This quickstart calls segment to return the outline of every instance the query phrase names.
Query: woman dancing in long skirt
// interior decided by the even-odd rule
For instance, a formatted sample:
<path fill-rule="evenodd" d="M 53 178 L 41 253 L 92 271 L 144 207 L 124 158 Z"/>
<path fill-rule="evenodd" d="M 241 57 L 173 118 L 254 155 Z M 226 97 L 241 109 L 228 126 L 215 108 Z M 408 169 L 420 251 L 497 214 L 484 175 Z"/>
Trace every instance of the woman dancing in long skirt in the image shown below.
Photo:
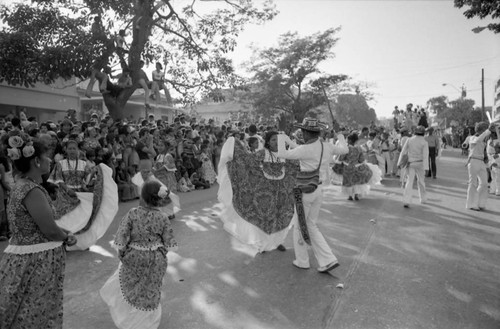
<path fill-rule="evenodd" d="M 161 306 L 160 302 L 162 281 L 167 269 L 167 252 L 177 250 L 177 244 L 173 236 L 173 231 L 167 214 L 163 213 L 160 208 L 171 202 L 169 196 L 169 191 L 158 181 L 151 180 L 144 183 L 141 190 L 141 205 L 130 210 L 122 220 L 116 234 L 114 245 L 118 251 L 120 262 L 117 270 L 107 281 L 100 291 L 101 296 L 110 309 L 111 315 L 116 326 L 121 329 L 157 329 L 161 320 Z"/>
<path fill-rule="evenodd" d="M 47 155 L 48 150 L 45 144 L 36 140 L 31 141 L 29 136 L 14 131 L 13 134 L 5 139 L 7 152 L 20 174 L 12 190 L 7 209 L 12 236 L 0 262 L 0 328 L 63 328 L 63 286 L 66 255 L 63 244 L 71 245 L 76 243 L 75 237 L 60 229 L 54 222 L 54 214 L 50 197 L 42 185 L 42 175 L 49 173 L 50 167 L 50 160 Z"/>
<path fill-rule="evenodd" d="M 298 161 L 283 160 L 277 156 L 277 132 L 271 131 L 266 136 L 264 149 L 254 153 L 249 153 L 238 139 L 230 137 L 223 146 L 218 171 L 218 180 L 219 184 L 218 199 L 224 205 L 220 217 L 224 224 L 224 229 L 240 241 L 252 247 L 258 252 L 273 250 L 277 248 L 284 250 L 283 246 L 279 247 L 284 241 L 288 232 L 294 212 L 293 188 L 295 184 L 295 177 L 298 171 Z"/>

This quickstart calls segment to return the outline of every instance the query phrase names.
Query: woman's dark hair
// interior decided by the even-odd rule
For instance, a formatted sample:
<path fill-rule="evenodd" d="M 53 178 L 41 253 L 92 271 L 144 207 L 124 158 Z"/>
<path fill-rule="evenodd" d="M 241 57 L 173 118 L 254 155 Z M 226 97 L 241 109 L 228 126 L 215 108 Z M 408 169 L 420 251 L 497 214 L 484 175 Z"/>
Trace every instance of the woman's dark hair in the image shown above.
<path fill-rule="evenodd" d="M 200 151 L 202 151 L 202 152 L 208 149 L 208 145 L 206 144 L 202 144 L 200 147 Z"/>
<path fill-rule="evenodd" d="M 143 137 L 146 133 L 149 133 L 149 129 L 147 128 L 141 128 L 141 130 L 139 132 L 139 137 Z"/>
<path fill-rule="evenodd" d="M 123 125 L 119 127 L 118 130 L 119 135 L 128 135 L 129 133 L 128 128 L 130 127 L 127 125 Z"/>
<path fill-rule="evenodd" d="M 2 150 L 0 153 L 0 164 L 4 166 L 5 172 L 7 172 L 11 171 L 11 168 L 10 163 L 6 155 L 5 154 L 3 144 L 2 146 Z"/>
<path fill-rule="evenodd" d="M 141 193 L 141 197 L 146 204 L 153 207 L 161 207 L 165 206 L 170 202 L 170 198 L 161 198 L 158 194 L 161 186 L 160 182 L 153 180 L 149 180 L 144 183 L 142 187 Z"/>
<path fill-rule="evenodd" d="M 224 131 L 219 131 L 218 133 L 217 131 L 216 138 L 218 139 L 222 139 L 224 136 Z"/>
<path fill-rule="evenodd" d="M 275 135 L 278 135 L 278 132 L 276 131 L 268 131 L 265 135 L 265 140 L 264 147 L 267 149 L 271 148 L 270 147 L 270 142 L 271 138 Z"/>
<path fill-rule="evenodd" d="M 249 137 L 248 140 L 248 146 L 251 146 L 253 143 L 258 142 L 258 138 L 256 137 Z"/>
<path fill-rule="evenodd" d="M 39 133 L 39 129 L 35 128 L 29 131 L 29 135 L 32 137 L 34 137 Z"/>
<path fill-rule="evenodd" d="M 358 139 L 358 134 L 356 133 L 352 133 L 348 135 L 347 139 L 348 143 L 352 144 L 353 145 L 355 144 Z"/>
<path fill-rule="evenodd" d="M 44 154 L 48 151 L 48 147 L 47 146 L 44 142 L 40 141 L 36 138 L 33 142 L 33 146 L 35 151 L 33 155 L 31 157 L 27 157 L 21 156 L 21 158 L 13 161 L 14 166 L 19 172 L 23 173 L 27 173 L 31 168 L 31 160 Z M 24 146 L 20 148 L 22 150 Z"/>

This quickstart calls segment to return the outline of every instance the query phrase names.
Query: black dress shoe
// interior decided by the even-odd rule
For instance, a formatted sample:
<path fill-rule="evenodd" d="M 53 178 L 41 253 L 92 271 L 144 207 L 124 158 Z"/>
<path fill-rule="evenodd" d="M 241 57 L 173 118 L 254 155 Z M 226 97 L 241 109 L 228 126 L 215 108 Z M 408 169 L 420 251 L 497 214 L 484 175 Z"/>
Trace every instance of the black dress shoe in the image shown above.
<path fill-rule="evenodd" d="M 350 195 L 348 198 L 348 201 L 353 201 L 353 199 Z"/>
<path fill-rule="evenodd" d="M 286 251 L 286 249 L 281 243 L 279 246 L 278 244 L 277 250 L 282 251 L 282 252 Z"/>
<path fill-rule="evenodd" d="M 328 264 L 327 266 L 318 268 L 318 272 L 323 273 L 327 273 L 332 270 L 336 268 L 341 265 L 337 262 L 333 262 L 335 263 Z"/>

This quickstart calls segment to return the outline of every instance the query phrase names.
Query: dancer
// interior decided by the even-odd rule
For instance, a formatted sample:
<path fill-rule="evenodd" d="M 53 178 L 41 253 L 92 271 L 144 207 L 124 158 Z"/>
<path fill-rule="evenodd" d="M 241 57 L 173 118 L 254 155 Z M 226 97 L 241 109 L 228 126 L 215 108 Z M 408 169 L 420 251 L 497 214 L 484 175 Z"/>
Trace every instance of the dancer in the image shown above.
<path fill-rule="evenodd" d="M 371 186 L 378 184 L 380 182 L 382 174 L 378 166 L 366 163 L 364 155 L 360 147 L 359 146 L 355 146 L 358 139 L 357 133 L 351 133 L 347 138 L 349 150 L 347 154 L 338 157 L 337 162 L 341 163 L 342 172 L 336 172 L 335 169 L 340 167 L 334 165 L 334 173 L 338 175 L 342 175 L 342 193 L 348 196 L 348 200 L 351 201 L 355 200 L 358 201 L 362 195 L 366 195 L 369 191 Z"/>
<path fill-rule="evenodd" d="M 348 153 L 349 149 L 342 134 L 337 135 L 338 140 L 336 145 L 320 142 L 319 137 L 322 126 L 315 118 L 305 118 L 302 124 L 297 126 L 302 132 L 305 144 L 295 147 L 288 136 L 283 134 L 278 135 L 278 156 L 282 158 L 300 161 L 300 171 L 297 177 L 297 187 L 294 191 L 296 202 L 296 212 L 293 223 L 294 227 L 293 236 L 295 255 L 294 266 L 303 269 L 308 269 L 310 265 L 307 243 L 311 245 L 315 257 L 319 266 L 318 271 L 322 273 L 327 273 L 339 266 L 339 262 L 331 250 L 317 225 L 319 214 L 323 199 L 323 195 L 321 183 L 327 175 L 328 168 L 333 159 L 333 155 L 340 155 Z M 286 143 L 292 149 L 286 150 Z"/>
<path fill-rule="evenodd" d="M 498 129 L 495 123 L 490 124 L 488 130 L 488 123 L 484 122 L 478 122 L 475 126 L 475 134 L 471 136 L 468 142 L 469 150 L 468 163 L 467 163 L 469 178 L 467 194 L 466 208 L 471 210 L 478 211 L 484 210 L 485 208 L 488 195 L 487 159 L 485 159 L 486 142 L 492 131 L 498 130 Z"/>
<path fill-rule="evenodd" d="M 428 145 L 424 137 L 425 129 L 423 126 L 417 126 L 414 133 L 414 136 L 408 139 L 404 145 L 398 160 L 398 166 L 401 165 L 404 156 L 407 156 L 408 161 L 407 172 L 407 178 L 403 196 L 404 208 L 408 208 L 411 203 L 413 185 L 415 177 L 417 178 L 418 188 L 420 199 L 420 203 L 425 203 L 427 200 L 424 177 L 425 172 L 429 167 L 429 152 Z"/>
<path fill-rule="evenodd" d="M 284 241 L 290 227 L 294 212 L 293 195 L 292 191 L 295 183 L 295 177 L 298 170 L 298 164 L 294 161 L 288 161 L 277 156 L 277 132 L 271 131 L 266 134 L 264 148 L 256 153 L 249 153 L 242 141 L 233 137 L 228 138 L 222 149 L 217 178 L 219 184 L 218 199 L 224 205 L 220 217 L 224 225 L 224 229 L 238 240 L 250 246 L 256 253 L 277 249 Z M 283 246 L 279 250 L 286 250 Z"/>
<path fill-rule="evenodd" d="M 54 214 L 49 195 L 41 185 L 42 181 L 42 175 L 49 174 L 50 160 L 47 156 L 47 148 L 44 143 L 36 140 L 32 141 L 21 133 L 18 135 L 12 135 L 5 139 L 6 150 L 14 165 L 20 174 L 12 190 L 7 209 L 9 222 L 12 236 L 3 256 L 0 261 L 0 328 L 62 328 L 63 322 L 63 286 L 66 255 L 63 244 L 72 245 L 76 243 L 75 237 L 59 228 L 54 221 Z"/>
<path fill-rule="evenodd" d="M 174 238 L 171 224 L 167 216 L 159 209 L 170 203 L 169 192 L 159 181 L 150 180 L 144 183 L 141 192 L 141 203 L 139 207 L 132 208 L 121 221 L 114 240 L 114 246 L 118 251 L 120 262 L 118 268 L 100 290 L 100 295 L 109 307 L 112 318 L 116 326 L 121 329 L 133 329 L 137 328 L 150 329 L 158 328 L 161 320 L 161 293 L 162 281 L 168 265 L 167 252 L 177 250 L 177 243 Z"/>

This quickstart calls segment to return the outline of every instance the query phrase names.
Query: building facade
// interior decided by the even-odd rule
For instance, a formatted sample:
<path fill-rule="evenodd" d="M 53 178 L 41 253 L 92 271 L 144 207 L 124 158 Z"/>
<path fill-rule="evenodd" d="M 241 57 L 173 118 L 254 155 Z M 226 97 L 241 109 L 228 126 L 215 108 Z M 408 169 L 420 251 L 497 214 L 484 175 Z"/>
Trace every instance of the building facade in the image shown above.
<path fill-rule="evenodd" d="M 4 83 L 0 83 L 0 117 L 6 118 L 10 118 L 15 116 L 19 117 L 20 112 L 24 112 L 28 118 L 35 117 L 38 122 L 44 122 L 48 121 L 57 122 L 63 119 L 67 114 L 69 109 L 75 110 L 77 119 L 84 121 L 89 120 L 92 113 L 103 114 L 108 112 L 104 103 L 102 96 L 95 85 L 90 98 L 85 96 L 88 81 L 79 82 L 75 78 L 69 80 L 59 79 L 49 85 L 41 83 L 37 83 L 34 88 L 26 88 L 22 86 L 12 86 Z M 124 110 L 124 117 L 131 119 L 136 119 L 145 118 L 152 113 L 158 119 L 163 119 L 171 122 L 176 113 L 176 109 L 172 107 L 167 106 L 163 101 L 159 102 L 151 101 L 152 110 L 147 110 L 144 105 L 144 93 L 142 89 L 137 89 L 127 103 Z"/>

